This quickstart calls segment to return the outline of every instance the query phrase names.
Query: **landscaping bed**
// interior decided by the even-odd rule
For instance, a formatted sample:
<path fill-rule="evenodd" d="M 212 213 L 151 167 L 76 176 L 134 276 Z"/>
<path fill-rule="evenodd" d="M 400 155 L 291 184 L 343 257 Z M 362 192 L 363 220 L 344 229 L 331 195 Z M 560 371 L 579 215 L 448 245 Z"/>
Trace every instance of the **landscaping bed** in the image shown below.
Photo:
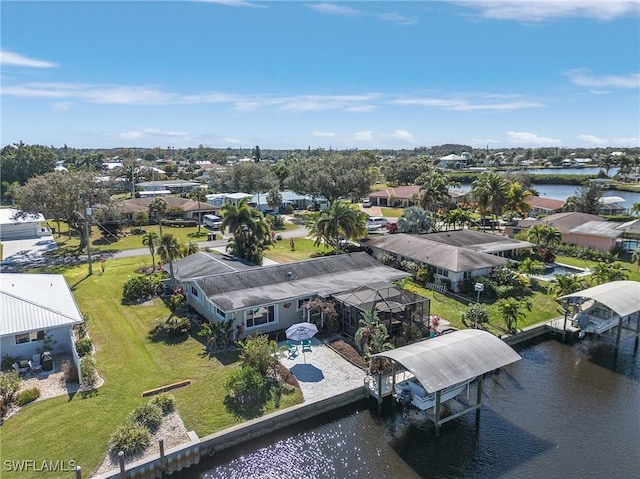
<path fill-rule="evenodd" d="M 358 351 L 352 346 L 346 342 L 342 340 L 336 340 L 328 343 L 329 346 L 352 363 L 353 364 L 363 369 L 368 369 L 368 364 L 362 357 Z"/>

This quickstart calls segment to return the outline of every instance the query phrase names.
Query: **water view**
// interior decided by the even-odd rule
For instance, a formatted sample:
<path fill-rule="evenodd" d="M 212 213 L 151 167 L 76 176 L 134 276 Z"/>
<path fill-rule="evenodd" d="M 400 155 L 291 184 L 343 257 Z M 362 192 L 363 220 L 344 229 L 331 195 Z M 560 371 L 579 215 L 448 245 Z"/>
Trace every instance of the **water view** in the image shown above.
<path fill-rule="evenodd" d="M 279 478 L 283 477 L 462 478 L 625 478 L 636 477 L 640 468 L 640 407 L 640 355 L 631 340 L 624 343 L 615 363 L 612 342 L 587 338 L 571 345 L 549 340 L 518 349 L 522 360 L 487 378 L 484 384 L 484 401 L 478 426 L 473 413 L 444 424 L 440 438 L 434 438 L 433 425 L 416 411 L 391 408 L 381 417 L 367 409 L 367 403 L 274 434 L 263 440 L 251 442 L 206 459 L 197 467 L 179 474 L 177 478 Z"/>

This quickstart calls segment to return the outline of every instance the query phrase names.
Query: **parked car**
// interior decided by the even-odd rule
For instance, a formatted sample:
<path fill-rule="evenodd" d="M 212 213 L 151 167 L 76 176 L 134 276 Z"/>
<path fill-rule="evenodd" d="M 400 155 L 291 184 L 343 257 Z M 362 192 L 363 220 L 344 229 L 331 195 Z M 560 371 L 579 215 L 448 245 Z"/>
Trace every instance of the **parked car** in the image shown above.
<path fill-rule="evenodd" d="M 362 204 L 363 208 L 370 208 L 372 206 L 371 202 L 368 198 L 364 200 Z"/>
<path fill-rule="evenodd" d="M 386 226 L 389 222 L 388 218 L 377 216 L 371 216 L 367 219 L 366 226 L 368 231 L 375 231 L 380 229 Z"/>

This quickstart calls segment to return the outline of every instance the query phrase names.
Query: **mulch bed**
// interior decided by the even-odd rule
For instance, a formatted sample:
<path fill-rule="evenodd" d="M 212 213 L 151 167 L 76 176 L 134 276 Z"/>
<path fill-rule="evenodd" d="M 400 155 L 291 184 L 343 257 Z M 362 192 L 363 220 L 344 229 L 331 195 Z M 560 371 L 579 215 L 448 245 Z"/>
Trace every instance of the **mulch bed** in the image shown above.
<path fill-rule="evenodd" d="M 366 361 L 362 358 L 359 352 L 352 346 L 346 342 L 342 340 L 337 340 L 327 344 L 337 352 L 355 365 L 364 369 L 368 369 L 368 365 Z"/>

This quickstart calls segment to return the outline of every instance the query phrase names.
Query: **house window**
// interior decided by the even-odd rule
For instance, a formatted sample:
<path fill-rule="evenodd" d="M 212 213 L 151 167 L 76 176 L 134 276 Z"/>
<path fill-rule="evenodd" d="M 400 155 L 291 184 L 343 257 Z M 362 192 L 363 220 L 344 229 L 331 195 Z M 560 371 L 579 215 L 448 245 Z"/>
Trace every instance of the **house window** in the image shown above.
<path fill-rule="evenodd" d="M 312 299 L 312 297 L 305 297 L 307 298 L 302 298 L 297 300 L 297 310 L 299 311 L 303 309 L 303 305 L 307 302 L 311 301 Z"/>
<path fill-rule="evenodd" d="M 215 312 L 220 318 L 225 319 L 226 319 L 226 313 L 217 307 L 215 307 Z"/>
<path fill-rule="evenodd" d="M 275 305 L 270 305 L 272 306 L 256 308 L 245 311 L 245 320 L 246 328 L 251 328 L 261 326 L 272 323 L 276 323 L 275 310 Z"/>
<path fill-rule="evenodd" d="M 472 272 L 468 271 L 463 273 L 463 279 L 471 279 L 472 277 Z"/>
<path fill-rule="evenodd" d="M 19 334 L 15 336 L 15 340 L 16 344 L 22 344 L 30 342 L 41 341 L 45 339 L 45 333 L 44 329 L 39 331 L 34 331 L 27 333 Z"/>
<path fill-rule="evenodd" d="M 193 296 L 197 298 L 199 294 L 197 288 L 196 290 L 195 286 L 191 285 L 190 287 L 191 293 Z"/>
<path fill-rule="evenodd" d="M 444 277 L 448 277 L 448 270 L 441 268 L 437 268 L 436 270 L 436 274 Z"/>

